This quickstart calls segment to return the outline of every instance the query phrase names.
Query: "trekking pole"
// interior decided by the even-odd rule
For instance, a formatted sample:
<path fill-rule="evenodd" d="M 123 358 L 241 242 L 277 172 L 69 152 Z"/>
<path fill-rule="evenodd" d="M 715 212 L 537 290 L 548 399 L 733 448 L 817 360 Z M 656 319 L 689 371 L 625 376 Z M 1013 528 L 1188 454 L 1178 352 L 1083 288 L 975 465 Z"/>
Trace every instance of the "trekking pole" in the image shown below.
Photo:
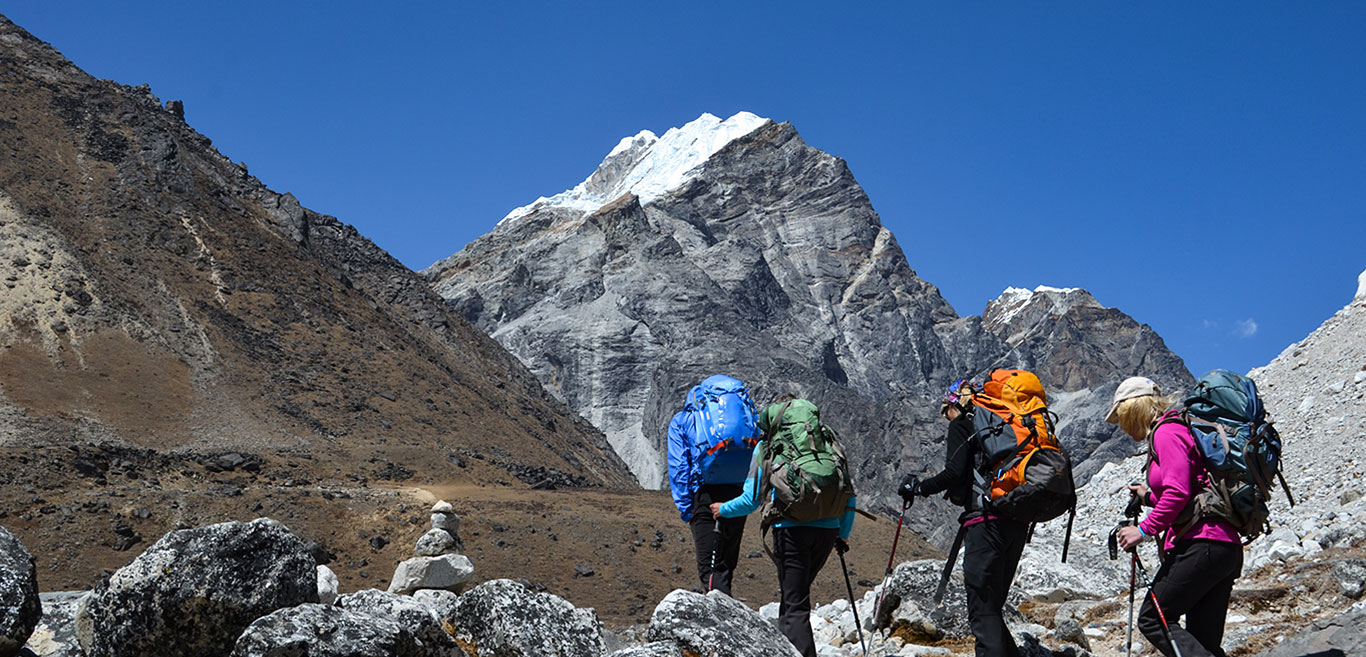
<path fill-rule="evenodd" d="M 1142 575 L 1147 589 L 1147 593 L 1151 600 L 1158 614 L 1163 630 L 1164 637 L 1172 648 L 1177 657 L 1182 657 L 1182 653 L 1174 639 L 1171 633 L 1169 625 L 1164 612 L 1153 591 L 1153 583 L 1141 561 L 1137 554 L 1136 547 L 1130 549 L 1133 553 L 1132 562 L 1137 568 L 1138 572 Z"/>
<path fill-rule="evenodd" d="M 844 576 L 851 606 L 859 639 L 865 656 L 868 654 L 867 645 L 862 632 L 860 620 L 858 616 L 857 609 L 849 573 L 843 551 L 837 545 L 836 550 L 840 560 L 842 569 Z"/>
<path fill-rule="evenodd" d="M 898 522 L 887 566 L 884 577 L 873 611 L 875 625 L 877 620 L 890 578 L 893 573 L 893 563 L 905 514 L 907 510 L 911 505 L 912 499 L 903 500 L 903 504 L 898 518 Z"/>
<path fill-rule="evenodd" d="M 722 541 L 722 536 L 720 519 L 715 519 L 714 528 L 714 541 L 710 561 L 707 586 L 708 592 L 714 590 L 714 579 L 716 572 L 716 568 L 717 554 L 720 548 Z"/>
<path fill-rule="evenodd" d="M 1134 621 L 1135 585 L 1136 561 L 1137 556 L 1135 552 L 1131 559 L 1131 572 L 1129 594 L 1128 622 L 1127 629 L 1125 655 L 1131 655 L 1132 643 L 1132 633 Z"/>

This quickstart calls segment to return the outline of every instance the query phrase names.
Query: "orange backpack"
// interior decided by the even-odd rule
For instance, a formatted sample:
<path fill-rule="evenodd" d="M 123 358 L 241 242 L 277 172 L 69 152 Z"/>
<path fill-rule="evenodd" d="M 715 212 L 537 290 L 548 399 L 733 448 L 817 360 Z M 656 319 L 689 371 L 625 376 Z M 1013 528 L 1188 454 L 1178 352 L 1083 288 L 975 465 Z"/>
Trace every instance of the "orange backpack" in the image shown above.
<path fill-rule="evenodd" d="M 1011 517 L 1026 522 L 1043 522 L 1075 510 L 1076 497 L 1070 459 L 1057 438 L 1055 429 L 1056 417 L 1048 410 L 1046 392 L 1037 376 L 1028 371 L 1016 369 L 999 369 L 992 372 L 979 393 L 972 395 L 974 438 L 979 445 L 974 494 L 977 504 L 983 511 Z"/>

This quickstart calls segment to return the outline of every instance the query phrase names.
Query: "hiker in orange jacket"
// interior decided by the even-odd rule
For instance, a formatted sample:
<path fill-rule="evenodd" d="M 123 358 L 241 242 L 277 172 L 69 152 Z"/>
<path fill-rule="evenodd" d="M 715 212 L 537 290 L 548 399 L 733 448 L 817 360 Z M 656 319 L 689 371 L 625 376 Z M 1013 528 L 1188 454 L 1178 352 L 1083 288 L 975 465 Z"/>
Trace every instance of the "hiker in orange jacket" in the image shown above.
<path fill-rule="evenodd" d="M 1013 519 L 985 513 L 975 504 L 971 490 L 976 452 L 976 442 L 972 440 L 974 407 L 970 399 L 976 388 L 965 380 L 958 380 L 941 398 L 940 413 L 949 423 L 946 439 L 945 467 L 940 473 L 921 481 L 908 474 L 897 492 L 909 502 L 916 495 L 927 496 L 945 492 L 948 500 L 965 509 L 958 519 L 963 528 L 963 568 L 970 624 L 975 640 L 976 657 L 1019 657 L 1019 650 L 1003 618 L 1003 610 L 1027 537 L 1028 525 Z"/>

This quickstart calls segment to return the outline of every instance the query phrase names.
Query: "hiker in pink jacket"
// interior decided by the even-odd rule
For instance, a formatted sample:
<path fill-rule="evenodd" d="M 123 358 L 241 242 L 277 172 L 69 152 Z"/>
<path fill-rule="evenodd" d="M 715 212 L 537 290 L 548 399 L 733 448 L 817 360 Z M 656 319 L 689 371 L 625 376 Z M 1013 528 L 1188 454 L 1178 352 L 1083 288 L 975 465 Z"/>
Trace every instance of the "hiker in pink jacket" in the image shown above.
<path fill-rule="evenodd" d="M 1132 377 L 1120 383 L 1105 421 L 1118 425 L 1136 441 L 1147 440 L 1150 448 L 1146 484 L 1130 485 L 1131 492 L 1153 508 L 1137 525 L 1120 528 L 1118 535 L 1119 545 L 1126 550 L 1150 538 L 1160 539 L 1165 554 L 1151 586 L 1182 657 L 1225 656 L 1221 645 L 1225 619 L 1233 585 L 1240 574 L 1243 561 L 1242 543 L 1236 529 L 1224 520 L 1213 518 L 1192 518 L 1194 509 L 1190 502 L 1209 482 L 1203 459 L 1188 428 L 1179 421 L 1161 422 L 1175 415 L 1173 398 L 1165 396 L 1154 382 L 1144 377 Z M 1150 597 L 1141 607 L 1138 628 L 1163 655 L 1176 655 L 1164 635 L 1161 618 Z M 1178 622 L 1185 615 L 1185 627 Z"/>

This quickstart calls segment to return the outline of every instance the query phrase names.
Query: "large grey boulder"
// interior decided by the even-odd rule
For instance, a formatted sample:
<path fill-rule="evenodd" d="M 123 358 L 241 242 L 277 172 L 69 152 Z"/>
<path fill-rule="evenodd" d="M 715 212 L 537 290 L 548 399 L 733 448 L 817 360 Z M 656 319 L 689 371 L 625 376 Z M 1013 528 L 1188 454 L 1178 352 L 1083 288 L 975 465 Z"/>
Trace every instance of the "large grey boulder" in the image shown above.
<path fill-rule="evenodd" d="M 407 594 L 422 589 L 437 589 L 461 592 L 473 575 L 474 570 L 471 562 L 466 556 L 455 554 L 445 554 L 436 557 L 420 556 L 405 560 L 397 566 L 388 590 L 392 593 Z"/>
<path fill-rule="evenodd" d="M 1330 619 L 1316 622 L 1299 634 L 1262 653 L 1257 657 L 1329 657 L 1361 654 L 1360 650 L 1366 645 L 1366 608 L 1358 604 L 1344 613 Z"/>
<path fill-rule="evenodd" d="M 91 596 L 89 591 L 77 591 L 75 592 L 53 592 L 40 594 L 44 615 L 25 645 L 27 650 L 37 657 L 83 657 L 75 632 L 75 619 L 78 609 Z"/>
<path fill-rule="evenodd" d="M 441 620 L 433 608 L 416 599 L 373 589 L 369 589 L 338 597 L 337 606 L 350 611 L 367 614 L 396 622 L 411 631 L 422 644 L 426 653 L 432 657 L 464 657 L 465 653 L 455 642 L 453 637 L 442 626 Z"/>
<path fill-rule="evenodd" d="M 42 617 L 34 558 L 20 541 L 6 529 L 0 526 L 0 599 L 3 603 L 0 615 L 0 657 L 12 657 L 23 647 Z"/>
<path fill-rule="evenodd" d="M 464 641 L 480 657 L 538 657 L 552 655 L 559 657 L 600 657 L 604 651 L 604 641 L 600 622 L 592 609 L 578 609 L 563 599 L 551 594 L 537 593 L 512 580 L 498 579 L 483 583 L 460 596 L 451 619 L 458 639 Z"/>
<path fill-rule="evenodd" d="M 221 655 L 253 621 L 278 609 L 319 601 L 316 563 L 306 544 L 278 521 L 262 518 L 247 523 L 229 522 L 168 533 L 130 563 L 96 586 L 91 599 L 77 619 L 78 638 L 85 653 L 105 657 L 192 657 Z"/>
<path fill-rule="evenodd" d="M 659 603 L 652 616 L 647 636 L 652 641 L 671 641 L 685 650 L 707 657 L 801 657 L 790 641 L 774 626 L 748 607 L 728 596 L 716 591 L 704 595 L 679 589 L 672 592 Z"/>
<path fill-rule="evenodd" d="M 885 609 L 879 613 L 878 619 L 887 621 L 891 628 L 905 627 L 909 634 L 928 640 L 943 638 L 961 638 L 971 634 L 968 621 L 966 595 L 962 578 L 961 559 L 952 572 L 942 601 L 935 604 L 933 597 L 941 577 L 943 560 L 922 560 L 902 563 L 897 566 L 887 584 L 887 591 L 883 605 L 890 609 L 890 616 Z M 1022 617 L 1012 605 L 1007 604 L 1004 612 L 1007 623 L 1017 623 Z"/>
<path fill-rule="evenodd" d="M 230 657 L 427 657 L 431 655 L 417 638 L 399 622 L 333 606 L 318 604 L 306 604 L 295 607 L 282 609 L 262 617 L 250 624 L 236 641 Z"/>

